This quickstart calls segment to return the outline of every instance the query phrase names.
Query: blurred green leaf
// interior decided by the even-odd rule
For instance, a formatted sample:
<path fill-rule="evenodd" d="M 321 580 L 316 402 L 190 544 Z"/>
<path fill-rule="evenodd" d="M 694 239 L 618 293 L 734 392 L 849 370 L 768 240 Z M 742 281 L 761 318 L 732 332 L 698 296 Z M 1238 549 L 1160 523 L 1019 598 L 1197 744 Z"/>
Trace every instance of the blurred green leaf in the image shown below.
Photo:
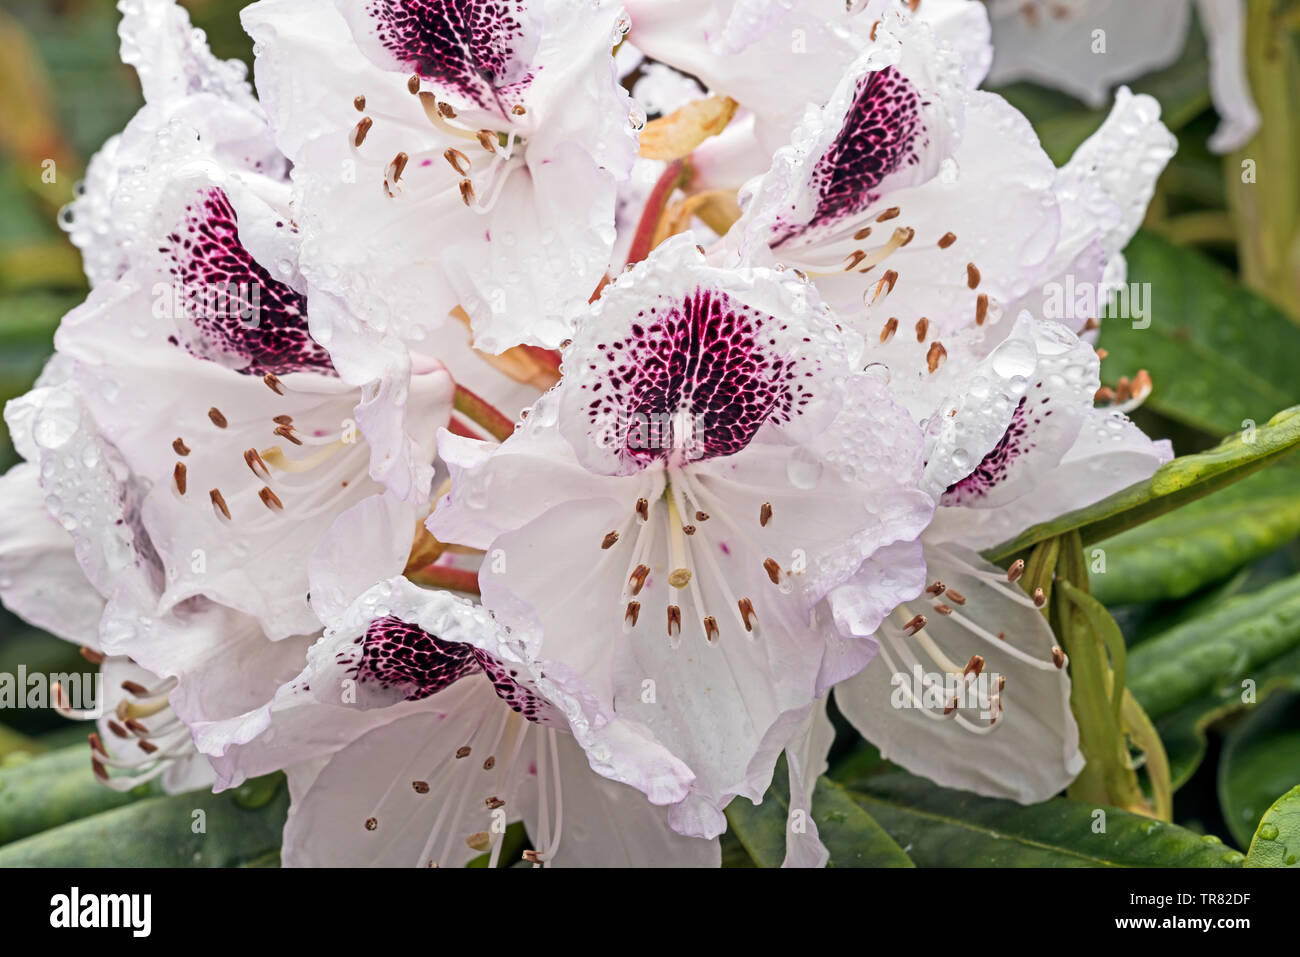
<path fill-rule="evenodd" d="M 1098 544 L 1105 554 L 1105 572 L 1091 575 L 1091 592 L 1106 605 L 1182 598 L 1227 577 L 1240 568 L 1268 554 L 1300 535 L 1300 467 L 1290 458 L 1270 466 L 1239 483 Z"/>
<path fill-rule="evenodd" d="M 878 823 L 850 797 L 842 787 L 825 776 L 817 781 L 813 795 L 812 814 L 821 841 L 830 852 L 830 867 L 913 867 L 907 856 Z M 790 812 L 787 769 L 782 755 L 772 783 L 761 804 L 755 805 L 743 798 L 737 798 L 727 809 L 728 823 L 752 859 L 760 867 L 780 867 L 785 857 Z"/>
<path fill-rule="evenodd" d="M 1300 403 L 1300 379 L 1295 375 L 1294 357 L 1300 354 L 1300 330 L 1281 310 L 1240 284 L 1231 274 L 1199 252 L 1178 246 L 1150 233 L 1139 233 L 1126 250 L 1129 283 L 1149 283 L 1149 328 L 1135 329 L 1128 319 L 1114 318 L 1103 321 L 1098 345 L 1109 353 L 1102 366 L 1102 381 L 1110 384 L 1143 368 L 1152 374 L 1153 388 L 1145 406 L 1216 436 L 1244 429 L 1246 421 L 1262 422 L 1277 409 Z"/>
<path fill-rule="evenodd" d="M 147 795 L 160 793 L 157 785 L 146 784 L 131 792 L 122 793 L 106 787 L 96 779 L 91 769 L 89 745 L 83 743 L 44 754 L 11 768 L 0 767 L 0 845 L 127 804 Z"/>
<path fill-rule="evenodd" d="M 1238 867 L 1244 856 L 1225 847 L 1217 838 L 1206 838 L 1182 828 L 1113 808 L 1101 808 L 1064 797 L 1028 806 L 943 788 L 911 775 L 899 773 L 869 777 L 854 787 L 853 798 L 875 817 L 920 867 Z"/>
<path fill-rule="evenodd" d="M 289 801 L 287 787 L 280 786 L 270 800 L 254 808 L 241 807 L 237 790 L 215 794 L 200 792 L 149 798 L 45 831 L 0 848 L 0 867 L 60 866 L 93 867 L 229 867 L 262 862 L 279 847 Z"/>
<path fill-rule="evenodd" d="M 1300 787 L 1295 787 L 1280 797 L 1264 815 L 1251 841 L 1245 867 L 1300 867 Z"/>
<path fill-rule="evenodd" d="M 1218 790 L 1223 817 L 1234 839 L 1243 847 L 1248 847 L 1262 816 L 1277 796 L 1300 784 L 1300 696 L 1286 693 L 1275 695 L 1254 710 L 1226 736 L 1218 770 Z"/>
<path fill-rule="evenodd" d="M 1015 538 L 985 551 L 983 556 L 995 563 L 1008 561 L 1039 543 L 1077 529 L 1085 546 L 1106 539 L 1142 524 L 1243 479 L 1300 446 L 1300 406 L 1278 412 L 1266 424 L 1226 439 L 1208 451 L 1179 457 L 1163 465 L 1147 480 L 1136 483 L 1092 504 L 1030 528 Z"/>

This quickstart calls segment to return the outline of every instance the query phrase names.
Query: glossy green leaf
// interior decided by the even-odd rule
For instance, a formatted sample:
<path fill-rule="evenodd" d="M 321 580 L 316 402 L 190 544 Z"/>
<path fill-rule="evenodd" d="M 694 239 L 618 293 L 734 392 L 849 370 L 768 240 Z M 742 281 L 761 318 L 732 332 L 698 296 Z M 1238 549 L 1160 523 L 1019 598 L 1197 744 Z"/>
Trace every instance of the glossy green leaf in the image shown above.
<path fill-rule="evenodd" d="M 1131 649 L 1128 662 L 1128 683 L 1131 691 L 1152 719 L 1157 720 L 1217 689 L 1233 687 L 1240 695 L 1243 680 L 1257 680 L 1257 670 L 1300 645 L 1300 576 L 1293 576 L 1263 589 L 1227 600 L 1209 613 L 1182 624 Z"/>
<path fill-rule="evenodd" d="M 97 780 L 91 770 L 89 745 L 83 743 L 45 754 L 11 767 L 0 767 L 0 844 L 6 844 L 52 828 L 130 803 L 147 795 L 160 793 L 156 786 L 144 785 L 132 792 L 122 793 L 106 787 Z"/>
<path fill-rule="evenodd" d="M 985 557 L 994 562 L 1006 562 L 1040 542 L 1077 529 L 1085 546 L 1101 541 L 1138 526 L 1241 480 L 1300 447 L 1300 406 L 1276 413 L 1266 424 L 1226 439 L 1210 450 L 1177 458 L 1160 467 L 1149 479 L 1134 484 L 1092 504 L 1030 528 L 1015 538 L 985 551 Z"/>
<path fill-rule="evenodd" d="M 1212 583 L 1225 579 L 1238 569 L 1266 555 L 1300 535 L 1300 469 L 1293 458 L 1285 459 L 1232 486 L 1096 545 L 1105 552 L 1105 572 L 1091 575 L 1091 592 L 1106 605 L 1183 598 Z"/>
<path fill-rule="evenodd" d="M 0 848 L 0 867 L 29 866 L 124 867 L 133 866 L 176 867 L 226 867 L 262 862 L 279 847 L 289 801 L 286 787 L 278 785 L 270 796 L 256 790 L 262 786 L 253 784 L 251 792 L 243 788 L 217 794 L 199 791 L 186 794 L 149 798 L 31 836 Z"/>
<path fill-rule="evenodd" d="M 1126 249 L 1129 283 L 1149 284 L 1149 328 L 1134 328 L 1131 320 L 1116 318 L 1103 321 L 1098 345 L 1109 352 L 1102 366 L 1102 382 L 1113 385 L 1122 374 L 1130 376 L 1143 367 L 1152 375 L 1153 388 L 1145 407 L 1217 436 L 1242 430 L 1246 421 L 1262 422 L 1276 410 L 1300 403 L 1300 379 L 1295 374 L 1294 357 L 1300 354 L 1300 328 L 1273 304 L 1242 286 L 1235 277 L 1203 254 L 1148 233 L 1139 233 Z"/>
<path fill-rule="evenodd" d="M 1218 770 L 1218 789 L 1221 811 L 1231 833 L 1242 847 L 1248 846 L 1264 813 L 1277 796 L 1300 784 L 1300 696 L 1285 693 L 1275 695 L 1253 711 L 1226 736 Z"/>
<path fill-rule="evenodd" d="M 821 841 L 830 853 L 829 867 L 912 867 L 912 863 L 904 852 L 876 821 L 841 786 L 825 777 L 818 779 L 813 795 L 812 814 Z M 785 857 L 789 815 L 788 778 L 783 757 L 778 763 L 773 783 L 760 804 L 755 805 L 743 798 L 737 798 L 727 809 L 728 824 L 753 861 L 760 867 L 780 867 Z"/>
<path fill-rule="evenodd" d="M 1233 867 L 1241 864 L 1244 856 L 1225 847 L 1217 838 L 1206 838 L 1185 829 L 1112 808 L 1102 808 L 1066 798 L 1055 798 L 1030 806 L 943 788 L 902 773 L 870 777 L 859 784 L 853 798 L 875 817 L 920 867 Z"/>
<path fill-rule="evenodd" d="M 1245 867 L 1300 867 L 1300 786 L 1290 790 L 1275 802 L 1264 815 L 1251 841 Z"/>

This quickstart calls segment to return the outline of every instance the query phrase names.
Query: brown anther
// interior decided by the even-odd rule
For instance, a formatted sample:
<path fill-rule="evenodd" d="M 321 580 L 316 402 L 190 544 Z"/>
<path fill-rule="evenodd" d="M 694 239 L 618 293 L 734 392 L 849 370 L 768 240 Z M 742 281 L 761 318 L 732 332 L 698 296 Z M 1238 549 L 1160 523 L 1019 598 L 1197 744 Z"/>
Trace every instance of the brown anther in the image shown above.
<path fill-rule="evenodd" d="M 1149 372 L 1144 369 L 1140 369 L 1133 378 L 1133 395 L 1136 397 L 1143 397 L 1152 390 L 1153 385 Z"/>
<path fill-rule="evenodd" d="M 773 515 L 773 508 L 770 502 L 764 502 L 760 508 L 760 527 L 766 527 Z"/>
<path fill-rule="evenodd" d="M 183 495 L 186 493 L 187 485 L 187 468 L 185 463 L 177 462 L 174 468 L 173 475 L 175 486 L 178 494 Z"/>
<path fill-rule="evenodd" d="M 915 229 L 911 227 L 900 227 L 895 230 L 891 238 L 891 243 L 900 248 L 907 245 L 914 239 L 915 233 Z"/>
<path fill-rule="evenodd" d="M 78 650 L 83 659 L 95 665 L 101 664 L 105 660 L 105 656 L 100 652 L 92 648 L 82 645 Z"/>
<path fill-rule="evenodd" d="M 1043 587 L 1037 587 L 1034 591 L 1032 597 L 1033 604 L 1037 607 L 1042 608 L 1046 603 L 1046 596 Z"/>
<path fill-rule="evenodd" d="M 274 430 L 275 434 L 279 435 L 294 444 L 300 446 L 304 443 L 293 433 L 293 426 L 281 425 Z"/>
<path fill-rule="evenodd" d="M 211 407 L 208 412 L 208 416 L 212 423 L 219 428 L 225 429 L 228 425 L 228 421 L 224 415 L 215 407 Z"/>
<path fill-rule="evenodd" d="M 1023 573 L 1025 566 L 1025 561 L 1022 559 L 1018 559 L 1010 565 L 1005 576 L 1009 582 L 1014 582 L 1018 580 Z"/>
<path fill-rule="evenodd" d="M 946 350 L 942 343 L 937 340 L 932 342 L 927 352 L 926 359 L 928 370 L 932 374 L 938 370 L 945 360 L 947 355 Z"/>
<path fill-rule="evenodd" d="M 125 680 L 120 685 L 121 689 L 134 696 L 141 697 L 148 695 L 148 688 L 136 682 L 129 680 Z"/>
<path fill-rule="evenodd" d="M 878 298 L 882 293 L 886 295 L 892 293 L 899 276 L 898 271 L 890 269 L 886 271 L 878 282 L 876 292 L 873 298 Z"/>
<path fill-rule="evenodd" d="M 985 665 L 985 659 L 981 656 L 977 654 L 973 654 L 970 659 L 963 672 L 963 677 L 971 675 L 979 676 L 982 672 Z"/>
<path fill-rule="evenodd" d="M 713 616 L 706 616 L 703 620 L 703 624 L 706 640 L 710 642 L 716 640 L 720 633 L 717 621 Z"/>
<path fill-rule="evenodd" d="M 492 770 L 495 765 L 495 756 L 490 756 L 485 759 L 482 766 L 483 770 L 488 771 Z"/>
<path fill-rule="evenodd" d="M 896 332 L 900 321 L 896 318 L 890 318 L 885 322 L 880 335 L 880 342 L 884 343 L 892 339 Z"/>
<path fill-rule="evenodd" d="M 632 600 L 627 603 L 625 614 L 625 623 L 630 627 L 634 628 L 638 622 L 641 605 L 640 601 Z"/>
<path fill-rule="evenodd" d="M 1116 397 L 1114 390 L 1106 386 L 1101 386 L 1094 394 L 1094 403 L 1108 404 L 1113 403 Z"/>
<path fill-rule="evenodd" d="M 619 541 L 619 533 L 616 531 L 611 531 L 606 534 L 602 540 L 601 546 L 602 550 L 607 550 Z"/>
<path fill-rule="evenodd" d="M 951 606 L 943 603 L 940 603 L 933 606 L 935 611 L 940 614 L 946 616 L 952 614 L 953 610 Z"/>
<path fill-rule="evenodd" d="M 504 806 L 506 802 L 495 795 L 486 799 L 485 802 L 486 807 L 491 810 L 495 810 Z"/>
<path fill-rule="evenodd" d="M 967 286 L 973 290 L 979 287 L 981 276 L 979 269 L 972 263 L 967 263 Z"/>
<path fill-rule="evenodd" d="M 88 741 L 92 750 L 96 753 L 108 758 L 108 753 L 104 747 L 97 731 L 88 733 Z"/>
<path fill-rule="evenodd" d="M 474 202 L 475 194 L 472 182 L 468 179 L 462 179 L 459 185 L 459 188 L 462 200 L 466 206 L 470 206 Z"/>
<path fill-rule="evenodd" d="M 1066 657 L 1062 649 L 1058 646 L 1052 646 L 1052 660 L 1056 668 L 1060 669 L 1064 667 L 1066 661 Z"/>
<path fill-rule="evenodd" d="M 702 511 L 697 510 L 695 513 L 695 517 L 697 521 L 702 522 L 707 521 L 710 516 L 706 513 Z"/>
<path fill-rule="evenodd" d="M 464 176 L 469 172 L 470 166 L 470 159 L 462 152 L 454 148 L 448 148 L 443 154 L 445 159 L 459 175 Z"/>
<path fill-rule="evenodd" d="M 965 596 L 956 590 L 949 588 L 947 591 L 947 598 L 954 604 L 959 605 L 963 605 L 967 602 Z"/>
<path fill-rule="evenodd" d="M 958 701 L 957 697 L 955 695 L 943 711 L 944 716 L 947 716 L 957 709 Z"/>
<path fill-rule="evenodd" d="M 676 638 L 680 633 L 682 620 L 680 607 L 676 605 L 667 605 L 667 631 L 670 638 Z"/>
<path fill-rule="evenodd" d="M 353 104 L 355 109 L 360 112 L 365 110 L 366 104 L 366 97 L 363 95 L 359 95 L 354 98 Z"/>
<path fill-rule="evenodd" d="M 272 421 L 281 425 L 288 425 L 292 426 L 293 422 L 292 416 L 286 414 L 282 414 L 273 417 Z"/>
<path fill-rule="evenodd" d="M 856 250 L 847 257 L 848 260 L 842 270 L 846 272 L 854 269 L 866 258 L 867 254 L 861 250 Z"/>
<path fill-rule="evenodd" d="M 259 497 L 265 506 L 273 511 L 283 511 L 284 507 L 283 503 L 273 491 L 265 485 L 259 492 Z"/>
<path fill-rule="evenodd" d="M 512 115 L 524 115 L 526 111 L 525 107 L 521 104 L 515 104 L 511 109 Z"/>
<path fill-rule="evenodd" d="M 476 133 L 476 137 L 481 147 L 489 152 L 496 153 L 498 144 L 497 136 L 493 131 L 486 129 L 481 129 Z"/>
<path fill-rule="evenodd" d="M 763 567 L 772 583 L 779 585 L 781 568 L 778 562 L 771 558 L 766 558 L 763 563 Z"/>
<path fill-rule="evenodd" d="M 895 206 L 887 209 L 876 217 L 876 222 L 883 222 L 891 220 L 897 217 L 901 211 L 900 207 Z"/>
<path fill-rule="evenodd" d="M 181 438 L 177 437 L 172 444 L 172 447 L 176 454 L 182 456 L 188 456 L 191 451 Z"/>
<path fill-rule="evenodd" d="M 983 325 L 986 320 L 989 304 L 989 298 L 987 294 L 981 293 L 977 298 L 975 322 L 977 326 Z"/>
<path fill-rule="evenodd" d="M 1000 675 L 998 682 L 998 690 L 1000 691 L 1005 689 L 1006 683 L 1006 675 Z"/>
<path fill-rule="evenodd" d="M 539 852 L 530 849 L 523 852 L 522 855 L 523 860 L 529 863 L 536 864 L 542 863 L 542 858 Z"/>
<path fill-rule="evenodd" d="M 853 236 L 854 240 L 860 241 L 869 237 L 872 231 L 872 227 L 868 226 L 862 228 L 855 232 Z"/>
<path fill-rule="evenodd" d="M 413 95 L 417 95 L 420 91 L 421 85 L 421 77 L 417 74 L 413 74 L 408 77 L 407 84 L 408 92 Z"/>
<path fill-rule="evenodd" d="M 1103 361 L 1107 358 L 1108 354 L 1108 350 L 1101 348 L 1096 348 L 1095 351 L 1099 361 Z"/>
<path fill-rule="evenodd" d="M 947 249 L 955 242 L 957 237 L 953 232 L 949 231 L 942 236 L 938 241 L 938 245 L 940 249 Z"/>
<path fill-rule="evenodd" d="M 925 589 L 925 593 L 937 597 L 943 594 L 946 590 L 946 585 L 941 581 L 937 580 Z"/>
<path fill-rule="evenodd" d="M 376 818 L 372 817 L 365 820 L 364 825 L 365 829 L 369 831 L 373 831 L 377 829 L 378 823 Z"/>
<path fill-rule="evenodd" d="M 269 479 L 269 470 L 259 453 L 255 448 L 250 448 L 244 452 L 244 458 L 246 463 L 255 476 L 264 479 Z"/>
<path fill-rule="evenodd" d="M 637 595 L 641 592 L 647 577 L 651 569 L 646 564 L 639 564 L 633 571 L 629 579 L 632 594 Z"/>
<path fill-rule="evenodd" d="M 412 782 L 413 789 L 416 793 L 423 794 L 428 794 L 430 790 L 430 786 L 427 781 L 418 780 Z"/>
<path fill-rule="evenodd" d="M 923 317 L 916 322 L 915 327 L 916 341 L 920 343 L 924 342 L 928 333 L 929 327 L 929 320 Z"/>
<path fill-rule="evenodd" d="M 648 520 L 649 506 L 647 499 L 643 498 L 639 498 L 635 505 L 635 512 L 639 519 L 643 522 Z"/>
<path fill-rule="evenodd" d="M 409 161 L 409 157 L 407 153 L 399 151 L 389 165 L 388 170 L 388 179 L 395 184 L 399 181 Z"/>
<path fill-rule="evenodd" d="M 869 39 L 873 42 L 877 40 L 877 31 L 881 21 L 877 20 L 872 23 L 869 35 Z"/>
<path fill-rule="evenodd" d="M 126 738 L 130 736 L 122 725 L 110 718 L 106 723 L 110 731 L 116 736 L 120 738 Z"/>
<path fill-rule="evenodd" d="M 214 507 L 221 512 L 225 519 L 230 520 L 231 514 L 222 494 L 219 490 L 214 488 L 209 491 L 210 499 Z"/>
<path fill-rule="evenodd" d="M 281 383 L 278 377 L 271 373 L 267 373 L 263 378 L 264 383 L 273 391 L 280 396 L 284 394 L 281 388 Z"/>
<path fill-rule="evenodd" d="M 697 530 L 696 526 L 691 524 L 687 524 L 682 526 L 683 533 L 689 536 L 694 535 Z"/>
<path fill-rule="evenodd" d="M 447 102 L 437 102 L 437 111 L 445 118 L 451 119 L 456 117 L 456 112 Z"/>
<path fill-rule="evenodd" d="M 461 746 L 455 753 L 455 758 L 460 759 L 467 757 L 471 754 L 471 750 L 470 746 Z"/>
<path fill-rule="evenodd" d="M 1084 331 L 1094 331 L 1100 328 L 1100 324 L 1096 318 L 1090 318 L 1086 320 L 1084 327 Z"/>
<path fill-rule="evenodd" d="M 913 636 L 925 627 L 927 623 L 927 618 L 922 614 L 917 614 L 904 625 L 903 631 L 906 636 Z"/>
<path fill-rule="evenodd" d="M 143 736 L 148 736 L 150 732 L 148 728 L 143 723 L 136 719 L 132 718 L 127 718 L 124 723 L 128 729 L 138 735 Z"/>
<path fill-rule="evenodd" d="M 360 148 L 363 144 L 373 124 L 372 118 L 365 116 L 357 123 L 353 130 L 352 140 L 354 148 Z"/>
<path fill-rule="evenodd" d="M 757 619 L 757 615 L 752 602 L 748 597 L 743 597 L 736 602 L 747 632 L 752 632 Z"/>
<path fill-rule="evenodd" d="M 144 739 L 137 740 L 138 747 L 147 754 L 152 753 L 158 750 L 158 747 L 149 741 Z"/>
<path fill-rule="evenodd" d="M 1115 393 L 1116 400 L 1120 402 L 1124 402 L 1131 398 L 1132 393 L 1130 379 L 1125 376 L 1121 376 L 1118 381 L 1116 386 Z"/>
<path fill-rule="evenodd" d="M 686 587 L 689 583 L 692 576 L 690 570 L 685 568 L 677 568 L 670 572 L 667 579 L 670 586 L 680 590 Z"/>
<path fill-rule="evenodd" d="M 92 769 L 96 778 L 105 782 L 109 780 L 109 774 L 103 765 L 96 759 L 92 756 Z"/>

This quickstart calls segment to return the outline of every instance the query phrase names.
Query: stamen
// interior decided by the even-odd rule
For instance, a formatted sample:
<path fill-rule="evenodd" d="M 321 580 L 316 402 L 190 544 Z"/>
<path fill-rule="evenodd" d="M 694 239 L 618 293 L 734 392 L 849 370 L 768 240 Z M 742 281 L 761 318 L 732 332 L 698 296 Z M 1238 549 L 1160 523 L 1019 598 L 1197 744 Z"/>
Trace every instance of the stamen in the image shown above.
<path fill-rule="evenodd" d="M 267 508 L 273 511 L 283 511 L 284 507 L 282 502 L 270 488 L 264 486 L 259 492 L 259 497 Z"/>
<path fill-rule="evenodd" d="M 950 231 L 943 235 L 938 242 L 939 249 L 948 249 L 956 240 L 956 235 Z"/>
<path fill-rule="evenodd" d="M 1006 576 L 1007 581 L 1012 582 L 1016 582 L 1022 576 L 1025 566 L 1025 561 L 1022 559 L 1017 559 L 1008 569 Z"/>
<path fill-rule="evenodd" d="M 953 589 L 949 588 L 946 593 L 949 600 L 957 605 L 965 605 L 966 601 L 965 596 Z"/>
<path fill-rule="evenodd" d="M 929 320 L 923 317 L 917 321 L 915 327 L 916 337 L 916 341 L 920 343 L 924 342 L 929 328 Z"/>
<path fill-rule="evenodd" d="M 413 74 L 407 78 L 407 91 L 413 95 L 417 95 L 420 93 L 421 79 L 418 74 Z"/>
<path fill-rule="evenodd" d="M 215 407 L 211 407 L 208 412 L 208 416 L 212 423 L 219 428 L 225 429 L 228 425 L 227 418 Z"/>
<path fill-rule="evenodd" d="M 987 294 L 981 293 L 977 298 L 976 317 L 975 319 L 977 326 L 982 326 L 986 320 L 989 304 L 989 298 Z"/>
<path fill-rule="evenodd" d="M 981 277 L 979 269 L 972 263 L 967 263 L 967 283 L 969 288 L 973 290 L 979 286 Z"/>
<path fill-rule="evenodd" d="M 707 521 L 710 516 L 706 513 L 702 511 L 698 510 L 695 513 L 695 517 L 697 521 L 702 522 Z"/>
<path fill-rule="evenodd" d="M 629 631 L 635 627 L 639 618 L 639 613 L 642 604 L 638 601 L 634 600 L 628 602 L 625 612 L 624 621 L 625 631 Z"/>
<path fill-rule="evenodd" d="M 175 466 L 173 475 L 176 489 L 179 495 L 183 495 L 186 493 L 187 483 L 187 468 L 184 463 L 178 462 Z"/>
<path fill-rule="evenodd" d="M 903 630 L 905 635 L 910 637 L 915 635 L 925 627 L 927 623 L 927 618 L 922 614 L 917 614 L 905 624 Z"/>
<path fill-rule="evenodd" d="M 981 674 L 985 664 L 985 658 L 975 653 L 970 659 L 963 672 L 963 677 L 973 675 L 978 676 Z"/>
<path fill-rule="evenodd" d="M 866 239 L 871 235 L 872 227 L 867 226 L 860 229 L 853 234 L 854 240 L 859 241 Z"/>
<path fill-rule="evenodd" d="M 421 794 L 427 794 L 430 790 L 430 785 L 425 781 L 413 781 L 412 786 L 415 792 Z"/>
<path fill-rule="evenodd" d="M 1041 608 L 1046 604 L 1046 596 L 1042 587 L 1036 587 L 1033 593 L 1032 599 L 1035 606 Z"/>
<path fill-rule="evenodd" d="M 274 430 L 274 434 L 278 435 L 299 446 L 304 444 L 297 436 L 293 434 L 293 427 L 290 425 L 280 425 Z"/>
<path fill-rule="evenodd" d="M 931 374 L 935 373 L 945 360 L 947 355 L 945 347 L 937 339 L 931 345 L 927 353 L 926 359 L 928 369 Z"/>
<path fill-rule="evenodd" d="M 935 611 L 942 615 L 951 615 L 953 611 L 952 607 L 944 603 L 940 603 L 933 606 Z"/>
<path fill-rule="evenodd" d="M 751 600 L 747 597 L 742 597 L 737 604 L 747 632 L 752 633 L 757 622 L 757 616 Z"/>
<path fill-rule="evenodd" d="M 462 179 L 459 185 L 459 188 L 462 200 L 466 206 L 471 206 L 475 198 L 475 194 L 472 182 L 468 179 Z"/>
<path fill-rule="evenodd" d="M 644 564 L 640 564 L 633 572 L 629 580 L 632 589 L 631 593 L 634 595 L 639 595 L 650 572 L 650 567 Z"/>
<path fill-rule="evenodd" d="M 619 541 L 619 533 L 616 531 L 611 531 L 603 537 L 601 546 L 602 550 L 607 550 Z"/>
<path fill-rule="evenodd" d="M 454 148 L 448 148 L 443 154 L 445 159 L 459 175 L 464 176 L 468 173 L 471 167 L 469 158 L 462 152 Z"/>
<path fill-rule="evenodd" d="M 359 112 L 364 111 L 366 104 L 366 97 L 363 95 L 359 95 L 354 98 L 353 104 L 355 109 Z"/>
<path fill-rule="evenodd" d="M 880 337 L 880 343 L 885 343 L 892 339 L 898 329 L 899 321 L 897 318 L 889 318 L 884 325 Z"/>
<path fill-rule="evenodd" d="M 635 507 L 635 511 L 639 519 L 643 522 L 648 521 L 649 507 L 648 499 L 642 498 L 638 498 Z"/>
<path fill-rule="evenodd" d="M 763 566 L 769 578 L 774 585 L 780 585 L 780 564 L 770 557 L 763 561 Z"/>
<path fill-rule="evenodd" d="M 210 490 L 210 499 L 215 508 L 219 511 L 226 520 L 231 520 L 231 514 L 222 494 L 218 489 L 215 488 Z"/>
<path fill-rule="evenodd" d="M 770 502 L 764 502 L 760 508 L 760 527 L 766 527 L 773 515 L 773 508 Z"/>
<path fill-rule="evenodd" d="M 898 206 L 888 208 L 884 211 L 876 218 L 876 222 L 883 222 L 894 219 L 900 214 L 901 210 Z"/>
<path fill-rule="evenodd" d="M 498 143 L 496 133 L 488 129 L 480 129 L 476 134 L 479 144 L 487 151 L 491 153 L 497 152 Z"/>
<path fill-rule="evenodd" d="M 469 756 L 471 752 L 471 748 L 468 746 L 461 746 L 455 753 L 455 759 L 461 759 Z"/>
<path fill-rule="evenodd" d="M 703 624 L 706 640 L 711 643 L 719 637 L 720 633 L 716 619 L 712 616 L 706 616 L 703 620 Z"/>
<path fill-rule="evenodd" d="M 1066 662 L 1066 657 L 1062 649 L 1054 645 L 1052 648 L 1052 659 L 1053 663 L 1057 669 L 1063 668 Z"/>
<path fill-rule="evenodd" d="M 188 456 L 191 450 L 187 447 L 182 438 L 177 437 L 172 444 L 173 449 L 179 456 Z"/>
<path fill-rule="evenodd" d="M 942 581 L 937 580 L 925 589 L 925 593 L 937 597 L 946 591 L 946 587 Z"/>
<path fill-rule="evenodd" d="M 681 610 L 679 606 L 675 605 L 667 605 L 667 632 L 670 639 L 675 640 L 679 638 L 681 627 Z"/>
<path fill-rule="evenodd" d="M 373 125 L 373 120 L 370 116 L 365 116 L 357 123 L 353 130 L 352 143 L 354 148 L 360 148 L 363 144 L 369 132 Z"/>
<path fill-rule="evenodd" d="M 270 481 L 270 476 L 269 469 L 256 449 L 251 448 L 245 451 L 244 456 L 245 461 L 254 475 L 265 481 Z"/>

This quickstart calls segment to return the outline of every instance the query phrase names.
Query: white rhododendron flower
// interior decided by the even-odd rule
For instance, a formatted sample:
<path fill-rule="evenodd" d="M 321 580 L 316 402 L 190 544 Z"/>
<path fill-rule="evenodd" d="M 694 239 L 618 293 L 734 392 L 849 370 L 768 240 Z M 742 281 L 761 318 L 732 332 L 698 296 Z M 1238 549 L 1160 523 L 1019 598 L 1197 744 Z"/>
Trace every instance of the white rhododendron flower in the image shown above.
<path fill-rule="evenodd" d="M 1215 152 L 1227 152 L 1241 147 L 1254 133 L 1260 122 L 1246 75 L 1244 29 L 1246 0 L 1143 0 L 1139 3 L 1116 0 L 986 0 L 993 29 L 994 58 L 988 80 L 994 86 L 1025 78 L 1065 91 L 1098 108 L 1106 103 L 1113 87 L 1176 62 L 1186 44 L 1193 8 L 1209 43 L 1210 90 L 1221 124 L 1208 143 Z"/>
<path fill-rule="evenodd" d="M 736 793 L 760 798 L 785 737 L 831 680 L 860 668 L 871 655 L 870 642 L 842 643 L 814 606 L 880 549 L 914 539 L 930 518 L 930 501 L 916 487 L 920 435 L 878 382 L 853 372 L 854 338 L 841 333 L 809 283 L 767 269 L 725 270 L 709 266 L 687 236 L 672 239 L 606 289 L 565 350 L 565 379 L 530 412 L 521 429 L 494 450 L 444 433 L 439 446 L 452 471 L 451 494 L 429 521 L 435 536 L 501 554 L 500 568 L 487 561 L 479 575 L 485 604 L 509 625 L 540 629 L 539 659 L 564 663 L 625 725 L 647 756 L 663 750 L 684 762 L 695 776 L 690 795 L 670 818 L 681 832 L 712 837 L 725 827 L 721 811 Z M 919 591 L 920 581 L 880 572 L 858 586 L 875 592 L 883 609 Z M 594 767 L 630 783 L 622 755 L 593 755 Z M 638 785 L 654 796 L 664 788 L 640 772 Z M 841 458 L 849 434 L 862 446 L 851 459 Z"/>

